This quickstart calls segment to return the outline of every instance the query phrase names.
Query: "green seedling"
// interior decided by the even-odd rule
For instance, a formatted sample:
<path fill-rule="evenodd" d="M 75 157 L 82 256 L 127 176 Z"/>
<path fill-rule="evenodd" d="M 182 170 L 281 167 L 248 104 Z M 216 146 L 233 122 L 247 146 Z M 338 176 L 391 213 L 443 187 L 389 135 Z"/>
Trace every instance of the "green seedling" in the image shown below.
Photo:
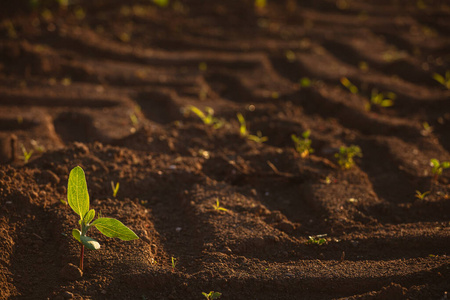
<path fill-rule="evenodd" d="M 27 163 L 31 157 L 34 151 L 33 150 L 27 151 L 27 150 L 23 144 L 22 143 L 21 147 L 23 155 L 22 158 L 24 161 L 24 163 Z"/>
<path fill-rule="evenodd" d="M 68 202 L 73 211 L 80 216 L 79 225 L 80 223 L 81 230 L 75 229 L 72 230 L 72 235 L 74 239 L 81 243 L 80 264 L 80 269 L 83 270 L 84 250 L 85 247 L 91 250 L 97 250 L 100 248 L 100 244 L 93 238 L 86 236 L 86 234 L 90 227 L 94 226 L 104 235 L 111 238 L 118 238 L 122 240 L 127 241 L 138 239 L 138 236 L 130 229 L 118 220 L 111 218 L 98 217 L 94 222 L 95 210 L 90 208 L 89 197 L 84 170 L 78 166 L 71 170 L 69 175 L 67 195 Z"/>
<path fill-rule="evenodd" d="M 247 129 L 246 122 L 244 117 L 241 113 L 237 113 L 237 117 L 240 124 L 240 135 L 241 137 L 245 137 L 248 139 L 258 143 L 262 143 L 268 141 L 268 137 L 264 136 L 263 136 L 261 131 L 257 131 L 257 134 L 255 135 L 250 134 Z"/>
<path fill-rule="evenodd" d="M 432 133 L 433 132 L 433 128 L 428 122 L 424 122 L 422 123 L 423 129 L 421 132 L 424 136 L 426 136 Z"/>
<path fill-rule="evenodd" d="M 302 158 L 305 158 L 309 156 L 312 152 L 313 154 L 314 150 L 311 146 L 312 141 L 309 138 L 310 134 L 310 130 L 306 130 L 308 131 L 303 132 L 301 137 L 299 137 L 294 134 L 291 135 L 291 140 L 295 143 L 295 147 L 296 151 L 300 154 Z"/>
<path fill-rule="evenodd" d="M 344 169 L 349 169 L 353 167 L 354 165 L 354 159 L 352 159 L 356 156 L 358 157 L 362 157 L 362 154 L 361 150 L 359 146 L 352 145 L 349 147 L 341 146 L 338 153 L 334 154 L 338 161 L 338 164 Z"/>
<path fill-rule="evenodd" d="M 382 93 L 378 93 L 378 89 L 372 89 L 370 101 L 366 103 L 366 107 L 365 107 L 367 111 L 370 111 L 373 105 L 375 106 L 384 107 L 390 107 L 394 105 L 394 102 L 396 97 L 395 93 L 389 92 L 386 96 Z"/>
<path fill-rule="evenodd" d="M 172 272 L 173 271 L 175 271 L 175 268 L 177 263 L 177 259 L 173 257 L 171 257 Z"/>
<path fill-rule="evenodd" d="M 321 234 L 323 235 L 309 236 L 308 238 L 308 242 L 307 240 L 306 244 L 321 245 L 325 243 L 326 243 L 327 240 L 324 238 L 328 235 L 326 234 Z"/>
<path fill-rule="evenodd" d="M 191 112 L 197 115 L 203 122 L 206 125 L 212 126 L 214 129 L 218 129 L 224 125 L 224 121 L 215 117 L 214 116 L 214 110 L 210 107 L 205 107 L 205 113 L 198 108 L 192 105 L 188 105 L 185 110 L 185 111 L 187 115 L 190 111 Z"/>
<path fill-rule="evenodd" d="M 229 211 L 225 208 L 221 207 L 218 198 L 216 201 L 216 204 L 213 206 L 216 211 Z"/>
<path fill-rule="evenodd" d="M 154 2 L 157 6 L 162 7 L 166 7 L 168 6 L 170 1 L 168 0 L 153 0 L 153 4 Z"/>
<path fill-rule="evenodd" d="M 348 78 L 344 77 L 343 76 L 340 80 L 341 84 L 348 89 L 351 93 L 356 94 L 358 93 L 358 88 L 350 82 Z"/>
<path fill-rule="evenodd" d="M 133 126 L 137 126 L 139 123 L 139 121 L 135 113 L 131 113 L 129 116 L 131 121 L 133 125 Z"/>
<path fill-rule="evenodd" d="M 310 87 L 312 84 L 312 80 L 307 77 L 302 77 L 299 81 L 300 86 L 304 88 Z"/>
<path fill-rule="evenodd" d="M 441 75 L 437 73 L 434 73 L 433 75 L 433 79 L 434 79 L 448 89 L 450 89 L 450 70 L 447 70 L 445 73 L 445 75 Z"/>
<path fill-rule="evenodd" d="M 261 9 L 265 8 L 267 4 L 267 0 L 255 0 L 254 2 L 254 6 L 259 9 Z"/>
<path fill-rule="evenodd" d="M 430 194 L 430 191 L 427 191 L 423 193 L 419 192 L 421 191 L 416 190 L 416 192 L 415 197 L 419 200 L 424 200 L 427 195 Z"/>
<path fill-rule="evenodd" d="M 204 292 L 202 292 L 202 295 L 204 295 L 206 299 L 211 300 L 220 298 L 222 294 L 219 292 L 210 291 L 208 294 Z"/>
<path fill-rule="evenodd" d="M 38 143 L 36 140 L 32 139 L 30 142 L 30 143 L 37 152 L 42 153 L 45 151 L 45 147 Z"/>
<path fill-rule="evenodd" d="M 112 180 L 111 182 L 111 186 L 113 193 L 113 197 L 116 197 L 117 194 L 119 189 L 119 182 L 117 182 L 114 186 L 114 182 Z"/>
<path fill-rule="evenodd" d="M 438 178 L 442 173 L 444 169 L 450 168 L 450 162 L 446 161 L 441 163 L 436 159 L 431 159 L 430 161 L 430 165 L 432 168 L 432 172 L 434 175 L 434 179 L 437 181 Z"/>
<path fill-rule="evenodd" d="M 207 71 L 207 63 L 205 62 L 200 62 L 198 66 L 199 70 L 205 72 L 203 71 Z"/>

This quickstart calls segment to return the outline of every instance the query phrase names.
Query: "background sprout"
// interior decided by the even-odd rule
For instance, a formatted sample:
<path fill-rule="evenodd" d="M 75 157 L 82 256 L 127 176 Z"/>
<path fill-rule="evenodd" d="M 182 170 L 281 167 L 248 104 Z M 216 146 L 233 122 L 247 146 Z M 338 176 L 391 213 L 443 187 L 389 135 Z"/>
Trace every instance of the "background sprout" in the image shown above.
<path fill-rule="evenodd" d="M 355 145 L 351 145 L 350 147 L 341 146 L 338 153 L 334 154 L 338 161 L 338 164 L 344 169 L 349 169 L 353 167 L 354 163 L 354 159 L 353 159 L 355 156 L 360 157 L 362 157 L 362 153 L 360 147 Z"/>
<path fill-rule="evenodd" d="M 440 74 L 436 73 L 433 74 L 433 79 L 434 79 L 448 89 L 450 89 L 450 70 L 448 70 L 445 72 L 445 76 Z"/>
<path fill-rule="evenodd" d="M 366 103 L 366 111 L 370 111 L 372 107 L 372 105 L 380 106 L 381 107 L 390 107 L 394 105 L 394 101 L 396 97 L 395 93 L 390 92 L 389 94 L 388 92 L 386 98 L 383 93 L 378 93 L 378 89 L 372 89 L 370 101 Z"/>
<path fill-rule="evenodd" d="M 432 172 L 434 175 L 434 179 L 437 180 L 438 178 L 442 173 L 444 169 L 450 168 L 450 162 L 446 161 L 441 163 L 436 159 L 434 159 L 434 158 L 430 160 L 430 165 L 432 168 Z"/>
<path fill-rule="evenodd" d="M 216 204 L 213 206 L 216 211 L 228 211 L 226 208 L 220 207 L 220 204 L 218 198 L 216 201 Z"/>
<path fill-rule="evenodd" d="M 237 113 L 237 117 L 240 124 L 240 135 L 241 137 L 245 137 L 248 139 L 258 143 L 262 143 L 268 141 L 268 137 L 264 136 L 263 136 L 261 131 L 257 131 L 257 135 L 253 135 L 249 133 L 246 126 L 246 122 L 244 117 L 241 113 Z"/>
<path fill-rule="evenodd" d="M 23 144 L 22 143 L 21 147 L 23 155 L 21 158 L 24 160 L 24 163 L 27 163 L 31 157 L 34 151 L 33 150 L 27 151 L 27 150 Z"/>
<path fill-rule="evenodd" d="M 198 108 L 192 105 L 188 105 L 185 110 L 185 114 L 189 114 L 189 112 L 191 112 L 198 116 L 203 122 L 206 126 L 207 125 L 213 126 L 214 129 L 218 129 L 224 125 L 224 121 L 215 117 L 214 116 L 214 110 L 210 107 L 206 107 L 205 109 L 205 113 Z"/>
<path fill-rule="evenodd" d="M 81 227 L 81 230 L 73 229 L 72 232 L 74 239 L 81 243 L 80 264 L 80 269 L 83 270 L 84 248 L 85 247 L 91 250 L 96 250 L 100 249 L 100 244 L 91 237 L 85 236 L 90 227 L 94 226 L 104 235 L 112 238 L 116 237 L 122 240 L 127 241 L 138 239 L 138 236 L 131 230 L 118 220 L 111 218 L 98 217 L 94 222 L 95 210 L 90 208 L 89 197 L 84 171 L 81 167 L 78 166 L 71 170 L 69 175 L 67 195 L 69 205 L 80 217 L 79 223 Z"/>
<path fill-rule="evenodd" d="M 302 133 L 302 137 L 299 137 L 294 134 L 291 135 L 291 140 L 295 143 L 295 147 L 296 151 L 300 154 L 302 158 L 305 158 L 309 156 L 312 152 L 313 154 L 314 150 L 311 146 L 312 141 L 309 138 L 310 134 L 310 130 L 308 130 Z"/>
<path fill-rule="evenodd" d="M 204 292 L 202 292 L 202 296 L 203 295 L 207 298 L 205 299 L 211 300 L 220 298 L 222 294 L 219 292 L 210 291 L 208 294 Z"/>
<path fill-rule="evenodd" d="M 351 93 L 356 94 L 358 93 L 358 88 L 349 81 L 348 78 L 344 77 L 343 76 L 340 80 L 341 84 L 348 89 Z"/>
<path fill-rule="evenodd" d="M 416 192 L 415 197 L 419 200 L 424 200 L 427 195 L 430 194 L 430 191 L 427 191 L 423 193 L 419 192 L 421 191 L 416 190 Z"/>
<path fill-rule="evenodd" d="M 113 197 L 117 197 L 115 196 L 117 195 L 120 185 L 118 181 L 115 185 L 113 181 L 111 181 L 111 186 L 113 193 Z"/>

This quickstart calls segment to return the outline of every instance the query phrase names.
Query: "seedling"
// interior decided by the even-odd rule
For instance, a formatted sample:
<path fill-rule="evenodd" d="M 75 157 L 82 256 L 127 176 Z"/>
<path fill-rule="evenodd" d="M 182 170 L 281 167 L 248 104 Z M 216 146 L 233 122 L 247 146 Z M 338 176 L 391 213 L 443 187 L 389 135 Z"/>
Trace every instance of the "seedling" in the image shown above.
<path fill-rule="evenodd" d="M 175 268 L 177 263 L 177 259 L 173 257 L 171 257 L 172 272 L 173 271 L 175 271 Z"/>
<path fill-rule="evenodd" d="M 348 89 L 351 93 L 356 94 L 358 93 L 358 88 L 350 82 L 348 78 L 344 77 L 343 76 L 340 80 L 341 84 Z"/>
<path fill-rule="evenodd" d="M 334 154 L 338 161 L 338 164 L 344 169 L 349 169 L 353 167 L 354 165 L 354 159 L 352 159 L 356 156 L 358 157 L 362 157 L 362 154 L 361 150 L 359 146 L 352 145 L 349 147 L 341 146 L 338 153 Z"/>
<path fill-rule="evenodd" d="M 248 132 L 245 119 L 243 115 L 240 113 L 238 113 L 237 116 L 238 120 L 240 124 L 240 135 L 241 137 L 245 137 L 248 139 L 258 143 L 262 143 L 268 141 L 268 137 L 264 136 L 263 136 L 261 131 L 257 131 L 257 135 L 253 135 Z"/>
<path fill-rule="evenodd" d="M 204 292 L 202 292 L 202 296 L 203 295 L 207 298 L 205 299 L 211 300 L 220 298 L 222 294 L 219 292 L 210 291 L 208 294 Z"/>
<path fill-rule="evenodd" d="M 433 132 L 433 128 L 428 122 L 424 122 L 422 123 L 423 129 L 421 132 L 424 136 L 426 136 L 432 133 Z"/>
<path fill-rule="evenodd" d="M 111 186 L 113 193 L 113 197 L 116 197 L 117 194 L 119 189 L 119 182 L 117 182 L 114 186 L 114 182 L 112 180 L 111 182 Z"/>
<path fill-rule="evenodd" d="M 432 172 L 434 175 L 434 180 L 438 181 L 437 180 L 439 175 L 440 176 L 441 175 L 444 169 L 450 168 L 450 162 L 446 161 L 441 163 L 436 159 L 431 159 L 430 161 L 430 165 L 432 168 Z"/>
<path fill-rule="evenodd" d="M 216 201 L 216 204 L 213 206 L 216 211 L 228 211 L 228 210 L 222 207 L 220 207 L 220 204 L 218 198 Z"/>
<path fill-rule="evenodd" d="M 310 236 L 308 237 L 308 241 L 305 243 L 308 244 L 321 245 L 325 243 L 326 243 L 326 239 L 324 237 L 328 236 L 326 235 L 328 234 L 321 234 L 323 235 Z"/>
<path fill-rule="evenodd" d="M 312 84 L 312 80 L 307 77 L 302 77 L 299 81 L 300 86 L 306 88 L 311 86 Z"/>
<path fill-rule="evenodd" d="M 111 218 L 106 218 L 99 216 L 94 222 L 93 220 L 95 216 L 95 210 L 90 208 L 89 197 L 84 170 L 78 166 L 71 170 L 69 175 L 67 195 L 68 202 L 73 211 L 80 216 L 79 225 L 80 223 L 81 230 L 73 229 L 72 232 L 74 239 L 81 243 L 80 262 L 80 269 L 83 270 L 84 250 L 85 247 L 91 250 L 97 250 L 100 248 L 100 244 L 93 238 L 86 236 L 86 234 L 90 227 L 94 226 L 103 234 L 108 237 L 112 238 L 116 237 L 122 240 L 127 241 L 138 239 L 138 236 L 130 229 L 118 220 Z"/>
<path fill-rule="evenodd" d="M 313 154 L 314 150 L 311 146 L 311 142 L 312 142 L 309 138 L 310 134 L 310 130 L 308 130 L 302 133 L 302 137 L 299 137 L 294 134 L 291 135 L 291 140 L 295 143 L 295 147 L 296 151 L 300 154 L 302 158 L 305 158 L 309 156 L 312 152 Z"/>
<path fill-rule="evenodd" d="M 205 107 L 205 113 L 198 108 L 192 105 L 188 105 L 185 110 L 185 114 L 189 114 L 187 113 L 192 112 L 195 114 L 202 120 L 205 125 L 208 125 L 213 126 L 214 129 L 218 129 L 224 125 L 224 121 L 215 117 L 214 116 L 214 110 L 210 107 Z"/>
<path fill-rule="evenodd" d="M 139 121 L 135 113 L 131 113 L 129 116 L 131 121 L 133 125 L 133 126 L 137 126 L 139 122 Z"/>
<path fill-rule="evenodd" d="M 433 74 L 433 78 L 441 84 L 448 89 L 450 89 L 450 70 L 447 70 L 445 73 L 445 75 L 441 75 L 437 73 L 435 73 Z"/>
<path fill-rule="evenodd" d="M 387 93 L 387 97 L 382 93 L 378 93 L 378 89 L 372 89 L 370 101 L 366 103 L 366 110 L 369 111 L 371 110 L 372 106 L 373 105 L 381 107 L 390 107 L 394 105 L 394 101 L 396 97 L 395 93 L 391 92 Z"/>
<path fill-rule="evenodd" d="M 419 192 L 421 191 L 416 190 L 416 194 L 415 197 L 419 200 L 424 200 L 427 195 L 430 194 L 430 191 L 427 191 L 423 193 Z"/>
<path fill-rule="evenodd" d="M 36 140 L 32 139 L 30 142 L 30 143 L 37 152 L 42 153 L 45 151 L 45 147 L 38 143 Z"/>
<path fill-rule="evenodd" d="M 154 3 L 160 7 L 167 7 L 169 4 L 169 0 L 153 0 L 153 4 Z"/>
<path fill-rule="evenodd" d="M 254 4 L 256 8 L 261 9 L 265 8 L 267 4 L 267 0 L 255 0 Z"/>
<path fill-rule="evenodd" d="M 27 150 L 23 144 L 22 143 L 21 147 L 23 155 L 22 158 L 24 161 L 24 163 L 27 163 L 31 157 L 34 151 L 33 150 L 27 151 Z"/>

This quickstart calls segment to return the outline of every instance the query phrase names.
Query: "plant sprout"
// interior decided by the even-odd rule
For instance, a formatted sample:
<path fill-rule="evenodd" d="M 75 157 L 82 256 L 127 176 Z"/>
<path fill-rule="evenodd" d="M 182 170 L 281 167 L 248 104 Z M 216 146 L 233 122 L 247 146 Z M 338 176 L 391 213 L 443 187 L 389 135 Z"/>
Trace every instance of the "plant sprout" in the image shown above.
<path fill-rule="evenodd" d="M 450 168 L 450 162 L 446 161 L 441 163 L 436 159 L 435 160 L 434 158 L 430 160 L 430 165 L 432 168 L 432 173 L 434 174 L 434 178 L 437 182 L 438 176 L 440 176 L 441 175 L 444 169 Z"/>
<path fill-rule="evenodd" d="M 447 70 L 445 73 L 445 75 L 441 75 L 437 73 L 434 73 L 433 75 L 433 79 L 434 79 L 448 89 L 450 89 L 450 70 Z"/>
<path fill-rule="evenodd" d="M 355 156 L 360 157 L 362 157 L 362 153 L 360 147 L 358 146 L 352 145 L 349 147 L 341 146 L 338 153 L 334 154 L 338 161 L 338 164 L 344 169 L 349 169 L 353 167 L 354 163 L 354 159 L 353 159 Z"/>
<path fill-rule="evenodd" d="M 27 151 L 27 150 L 23 144 L 22 143 L 21 147 L 23 155 L 22 158 L 24 161 L 24 163 L 27 163 L 31 157 L 34 151 L 33 150 Z"/>
<path fill-rule="evenodd" d="M 299 137 L 294 134 L 291 135 L 291 140 L 295 143 L 295 147 L 296 151 L 300 154 L 302 158 L 305 158 L 309 156 L 312 152 L 313 154 L 314 150 L 311 146 L 311 142 L 312 142 L 309 138 L 310 134 L 310 130 L 308 130 L 302 133 L 302 137 Z"/>
<path fill-rule="evenodd" d="M 216 204 L 213 206 L 216 211 L 228 211 L 226 208 L 220 207 L 220 204 L 218 198 L 216 201 Z"/>
<path fill-rule="evenodd" d="M 114 182 L 112 181 L 111 181 L 111 185 L 113 193 L 113 197 L 116 197 L 117 194 L 119 189 L 119 182 L 117 182 L 114 186 Z"/>
<path fill-rule="evenodd" d="M 378 93 L 378 89 L 372 89 L 370 101 L 366 103 L 366 111 L 370 111 L 372 107 L 372 105 L 383 107 L 390 107 L 394 105 L 394 101 L 396 97 L 395 93 L 391 92 L 387 93 L 387 97 L 382 93 Z"/>
<path fill-rule="evenodd" d="M 222 294 L 219 292 L 210 291 L 208 294 L 204 292 L 202 292 L 202 296 L 203 294 L 208 300 L 212 300 L 220 298 Z"/>
<path fill-rule="evenodd" d="M 340 80 L 341 84 L 348 89 L 351 93 L 356 94 L 358 93 L 358 88 L 350 82 L 348 78 L 344 77 L 343 76 Z"/>
<path fill-rule="evenodd" d="M 321 245 L 325 243 L 326 243 L 326 239 L 324 238 L 328 235 L 326 234 L 320 234 L 322 235 L 310 236 L 308 238 L 308 242 L 307 240 L 306 244 L 310 244 Z"/>
<path fill-rule="evenodd" d="M 264 136 L 263 136 L 261 131 L 257 131 L 257 135 L 253 135 L 248 132 L 245 119 L 243 115 L 240 113 L 238 113 L 237 116 L 238 120 L 240 124 L 240 135 L 241 137 L 245 137 L 248 139 L 258 143 L 262 143 L 268 141 L 268 137 Z"/>
<path fill-rule="evenodd" d="M 416 194 L 415 197 L 420 200 L 424 200 L 427 195 L 430 194 L 430 191 L 427 191 L 423 193 L 419 192 L 421 191 L 416 190 Z"/>
<path fill-rule="evenodd" d="M 138 239 L 138 236 L 130 229 L 118 220 L 111 218 L 98 217 L 94 222 L 95 210 L 90 208 L 89 197 L 84 170 L 78 166 L 71 170 L 69 175 L 67 195 L 68 202 L 73 211 L 79 215 L 80 217 L 79 223 L 81 227 L 81 230 L 73 229 L 72 232 L 74 239 L 81 243 L 80 262 L 80 269 L 83 270 L 84 250 L 85 247 L 91 250 L 98 250 L 101 245 L 91 237 L 85 236 L 90 227 L 94 226 L 103 234 L 108 237 L 112 238 L 116 237 L 122 240 L 127 241 Z"/>
<path fill-rule="evenodd" d="M 185 110 L 185 114 L 187 114 L 191 112 L 195 114 L 202 120 L 205 125 L 208 125 L 213 126 L 214 129 L 218 129 L 224 125 L 224 121 L 215 117 L 214 116 L 214 110 L 210 107 L 205 107 L 205 113 L 198 108 L 192 105 L 188 105 Z"/>
<path fill-rule="evenodd" d="M 171 257 L 172 272 L 173 271 L 175 271 L 175 268 L 177 263 L 177 259 L 173 257 Z"/>

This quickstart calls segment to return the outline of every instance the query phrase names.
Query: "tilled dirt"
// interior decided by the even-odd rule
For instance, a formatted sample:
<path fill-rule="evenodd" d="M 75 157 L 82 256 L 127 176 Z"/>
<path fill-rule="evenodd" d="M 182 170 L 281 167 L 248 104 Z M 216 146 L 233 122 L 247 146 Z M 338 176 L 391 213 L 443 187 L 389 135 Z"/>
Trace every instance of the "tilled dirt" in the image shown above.
<path fill-rule="evenodd" d="M 430 160 L 450 161 L 450 90 L 432 78 L 450 69 L 450 6 L 446 1 L 363 1 L 357 0 L 269 1 L 265 8 L 256 8 L 253 1 L 172 1 L 168 7 L 160 7 L 149 1 L 78 1 L 65 8 L 49 4 L 31 10 L 25 1 L 4 5 L 0 32 L 0 299 L 202 299 L 202 292 L 219 291 L 224 299 L 446 299 L 450 286 L 450 170 L 445 170 L 436 181 L 431 173 Z M 107 238 L 92 229 L 93 237 L 100 241 L 102 249 L 86 253 L 83 277 L 72 264 L 78 264 L 80 250 L 70 231 L 78 225 L 76 215 L 60 201 L 66 199 L 68 174 L 77 164 L 85 169 L 92 207 L 103 216 L 115 217 L 135 231 L 141 239 L 129 243 Z M 359 145 L 363 155 L 349 171 L 340 168 L 334 156 L 341 146 Z M 226 122 L 220 129 L 204 124 L 195 114 L 185 114 L 188 104 L 200 108 L 213 107 L 216 116 Z M 313 153 L 306 158 L 296 151 L 290 134 L 300 135 L 310 129 Z M 366 105 L 374 91 L 396 94 L 393 107 L 373 105 L 369 111 Z M 236 113 L 244 114 L 250 133 L 269 137 L 267 142 L 258 143 L 240 136 Z M 352 94 L 342 83 L 346 77 L 359 91 Z M 325 242 L 320 245 L 308 243 L 309 237 L 321 235 Z M 120 183 L 118 194 L 113 198 L 111 182 Z M 23 149 L 33 152 L 29 161 L 23 159 Z M 424 199 L 418 199 L 415 191 L 430 192 Z M 214 209 L 217 200 L 226 211 Z"/>

